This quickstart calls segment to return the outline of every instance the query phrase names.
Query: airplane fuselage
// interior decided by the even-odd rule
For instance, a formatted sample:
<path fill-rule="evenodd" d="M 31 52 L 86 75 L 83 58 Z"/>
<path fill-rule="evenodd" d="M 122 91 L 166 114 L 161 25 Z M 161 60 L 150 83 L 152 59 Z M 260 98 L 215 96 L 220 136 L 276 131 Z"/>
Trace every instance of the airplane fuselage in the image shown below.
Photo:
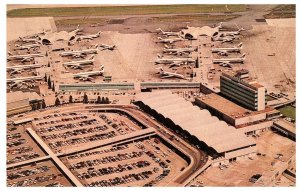
<path fill-rule="evenodd" d="M 96 54 L 98 53 L 98 49 L 85 49 L 87 50 L 76 51 L 72 51 L 64 52 L 60 53 L 60 56 L 71 56 L 75 55 L 90 54 Z"/>
<path fill-rule="evenodd" d="M 184 53 L 182 52 L 188 53 L 192 52 L 196 49 L 192 48 L 179 48 L 177 49 L 165 49 L 164 48 L 163 53 L 177 53 L 175 52 L 180 53 Z"/>
<path fill-rule="evenodd" d="M 14 55 L 8 56 L 7 60 L 23 60 L 32 59 L 36 57 L 42 57 L 45 55 L 39 54 L 29 54 L 25 55 Z"/>
<path fill-rule="evenodd" d="M 177 62 L 182 62 L 193 63 L 197 62 L 193 59 L 191 58 L 170 58 L 168 59 L 158 59 L 154 62 L 156 63 L 167 64 Z"/>
<path fill-rule="evenodd" d="M 213 59 L 213 63 L 243 63 L 245 60 L 245 58 L 224 58 L 220 59 Z"/>

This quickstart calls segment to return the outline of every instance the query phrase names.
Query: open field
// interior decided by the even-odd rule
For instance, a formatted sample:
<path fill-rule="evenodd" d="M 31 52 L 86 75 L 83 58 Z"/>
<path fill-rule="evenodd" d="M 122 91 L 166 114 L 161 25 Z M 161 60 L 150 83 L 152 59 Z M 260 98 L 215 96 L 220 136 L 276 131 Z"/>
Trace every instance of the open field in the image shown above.
<path fill-rule="evenodd" d="M 273 9 L 270 13 L 264 16 L 266 19 L 270 19 L 285 18 L 295 18 L 296 16 L 296 5 L 294 4 L 290 4 L 286 5 L 279 5 Z"/>
<path fill-rule="evenodd" d="M 283 19 L 276 19 L 269 23 L 269 20 L 267 20 L 268 25 L 254 25 L 252 30 L 246 31 L 244 34 L 243 41 L 244 45 L 243 50 L 246 54 L 246 63 L 240 67 L 245 67 L 249 70 L 251 75 L 255 78 L 268 89 L 268 92 L 276 91 L 280 91 L 292 93 L 295 89 L 295 75 L 296 77 L 295 60 L 296 56 L 295 51 L 295 40 L 296 32 L 294 19 L 285 19 L 285 23 Z"/>
<path fill-rule="evenodd" d="M 51 16 L 55 17 L 66 16 L 98 16 L 121 15 L 132 15 L 155 14 L 168 14 L 191 13 L 208 13 L 231 12 L 241 12 L 246 10 L 246 5 L 146 5 L 144 6 L 114 6 L 92 7 L 69 7 L 47 8 L 31 8 L 11 10 L 7 12 L 7 17 L 24 17 Z"/>

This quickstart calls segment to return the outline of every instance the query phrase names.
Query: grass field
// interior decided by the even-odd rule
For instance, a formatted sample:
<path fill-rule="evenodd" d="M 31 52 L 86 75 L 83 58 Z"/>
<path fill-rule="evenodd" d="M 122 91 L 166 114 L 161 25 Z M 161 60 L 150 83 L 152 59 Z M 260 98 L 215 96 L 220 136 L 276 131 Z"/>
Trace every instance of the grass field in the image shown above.
<path fill-rule="evenodd" d="M 266 101 L 272 101 L 276 99 L 268 95 L 266 95 Z"/>
<path fill-rule="evenodd" d="M 184 22 L 201 21 L 209 21 L 222 22 L 228 21 L 235 18 L 239 17 L 241 15 L 214 15 L 212 16 L 208 14 L 206 15 L 185 15 L 169 16 L 154 18 L 153 21 L 166 22 Z"/>
<path fill-rule="evenodd" d="M 284 5 L 279 5 L 273 9 L 270 13 L 264 16 L 266 19 L 270 19 L 287 18 L 295 18 L 296 16 L 296 5 L 294 4 L 288 4 Z"/>
<path fill-rule="evenodd" d="M 49 16 L 53 17 L 84 16 L 99 16 L 122 15 L 131 15 L 154 14 L 163 14 L 196 13 L 219 13 L 228 12 L 226 13 L 235 12 L 241 12 L 246 10 L 246 6 L 237 4 L 225 5 L 217 4 L 219 5 L 210 4 L 212 5 L 187 5 L 184 4 L 180 5 L 154 5 L 132 6 L 113 6 L 91 7 L 68 7 L 46 8 L 31 8 L 19 9 L 11 10 L 7 11 L 7 17 L 40 17 Z"/>
<path fill-rule="evenodd" d="M 278 109 L 284 116 L 289 117 L 295 120 L 296 118 L 296 111 L 295 107 L 289 106 L 285 106 L 285 107 Z"/>
<path fill-rule="evenodd" d="M 102 25 L 106 24 L 108 21 L 107 19 L 97 18 L 90 18 L 86 19 L 63 19 L 55 20 L 55 23 L 57 27 L 66 26 L 73 26 L 73 25 L 77 26 L 78 24 L 81 25 L 94 25 L 92 24 Z"/>

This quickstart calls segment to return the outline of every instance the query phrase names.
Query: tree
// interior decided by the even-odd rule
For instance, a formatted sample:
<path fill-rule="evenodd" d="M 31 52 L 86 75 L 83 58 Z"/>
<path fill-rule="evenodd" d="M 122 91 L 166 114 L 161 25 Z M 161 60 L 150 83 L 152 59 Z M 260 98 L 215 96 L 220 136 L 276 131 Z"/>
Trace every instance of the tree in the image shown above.
<path fill-rule="evenodd" d="M 51 80 L 49 75 L 48 80 L 48 89 L 51 89 Z"/>
<path fill-rule="evenodd" d="M 42 108 L 46 108 L 46 105 L 44 99 L 42 103 Z"/>
<path fill-rule="evenodd" d="M 59 106 L 60 105 L 60 101 L 58 97 L 57 97 L 55 101 L 55 106 Z"/>
<path fill-rule="evenodd" d="M 37 110 L 37 105 L 38 104 L 34 103 L 32 105 L 32 110 Z"/>
<path fill-rule="evenodd" d="M 55 91 L 55 86 L 53 81 L 52 86 L 52 91 Z"/>
<path fill-rule="evenodd" d="M 85 92 L 83 98 L 83 103 L 88 103 L 88 97 Z"/>
<path fill-rule="evenodd" d="M 71 94 L 69 97 L 69 103 L 73 103 L 73 99 Z"/>
<path fill-rule="evenodd" d="M 99 104 L 101 103 L 101 97 L 99 96 L 98 95 L 96 103 Z"/>
<path fill-rule="evenodd" d="M 38 105 L 37 109 L 42 109 L 42 103 L 40 102 L 38 102 L 37 107 Z"/>
<path fill-rule="evenodd" d="M 45 72 L 45 76 L 44 79 L 45 77 L 45 82 L 47 82 L 47 74 Z"/>
<path fill-rule="evenodd" d="M 102 97 L 101 102 L 101 104 L 104 104 L 105 103 L 105 99 L 106 98 Z"/>
<path fill-rule="evenodd" d="M 105 99 L 105 104 L 109 104 L 109 98 L 107 96 Z"/>

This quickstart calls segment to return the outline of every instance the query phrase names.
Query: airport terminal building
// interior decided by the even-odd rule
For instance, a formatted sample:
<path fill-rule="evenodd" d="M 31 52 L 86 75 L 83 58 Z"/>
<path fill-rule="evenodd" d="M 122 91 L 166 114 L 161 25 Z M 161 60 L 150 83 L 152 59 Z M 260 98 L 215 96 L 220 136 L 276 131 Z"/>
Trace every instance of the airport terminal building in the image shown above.
<path fill-rule="evenodd" d="M 213 159 L 220 160 L 235 160 L 239 157 L 248 155 L 256 152 L 256 145 L 255 141 L 252 137 L 248 137 L 243 133 L 214 116 L 212 116 L 208 110 L 200 108 L 187 101 L 183 98 L 166 90 L 167 91 L 162 91 L 147 93 L 136 94 L 135 104 L 145 111 L 153 116 L 167 127 L 179 133 L 193 144 L 197 145 L 202 149 L 208 152 L 208 153 Z"/>
<path fill-rule="evenodd" d="M 260 84 L 254 81 L 249 81 L 247 80 L 243 77 L 244 73 L 238 71 L 235 73 L 223 73 L 220 77 L 220 86 L 221 94 L 235 102 L 243 106 L 248 109 L 255 111 L 265 110 L 266 101 L 265 103 L 266 88 Z"/>

